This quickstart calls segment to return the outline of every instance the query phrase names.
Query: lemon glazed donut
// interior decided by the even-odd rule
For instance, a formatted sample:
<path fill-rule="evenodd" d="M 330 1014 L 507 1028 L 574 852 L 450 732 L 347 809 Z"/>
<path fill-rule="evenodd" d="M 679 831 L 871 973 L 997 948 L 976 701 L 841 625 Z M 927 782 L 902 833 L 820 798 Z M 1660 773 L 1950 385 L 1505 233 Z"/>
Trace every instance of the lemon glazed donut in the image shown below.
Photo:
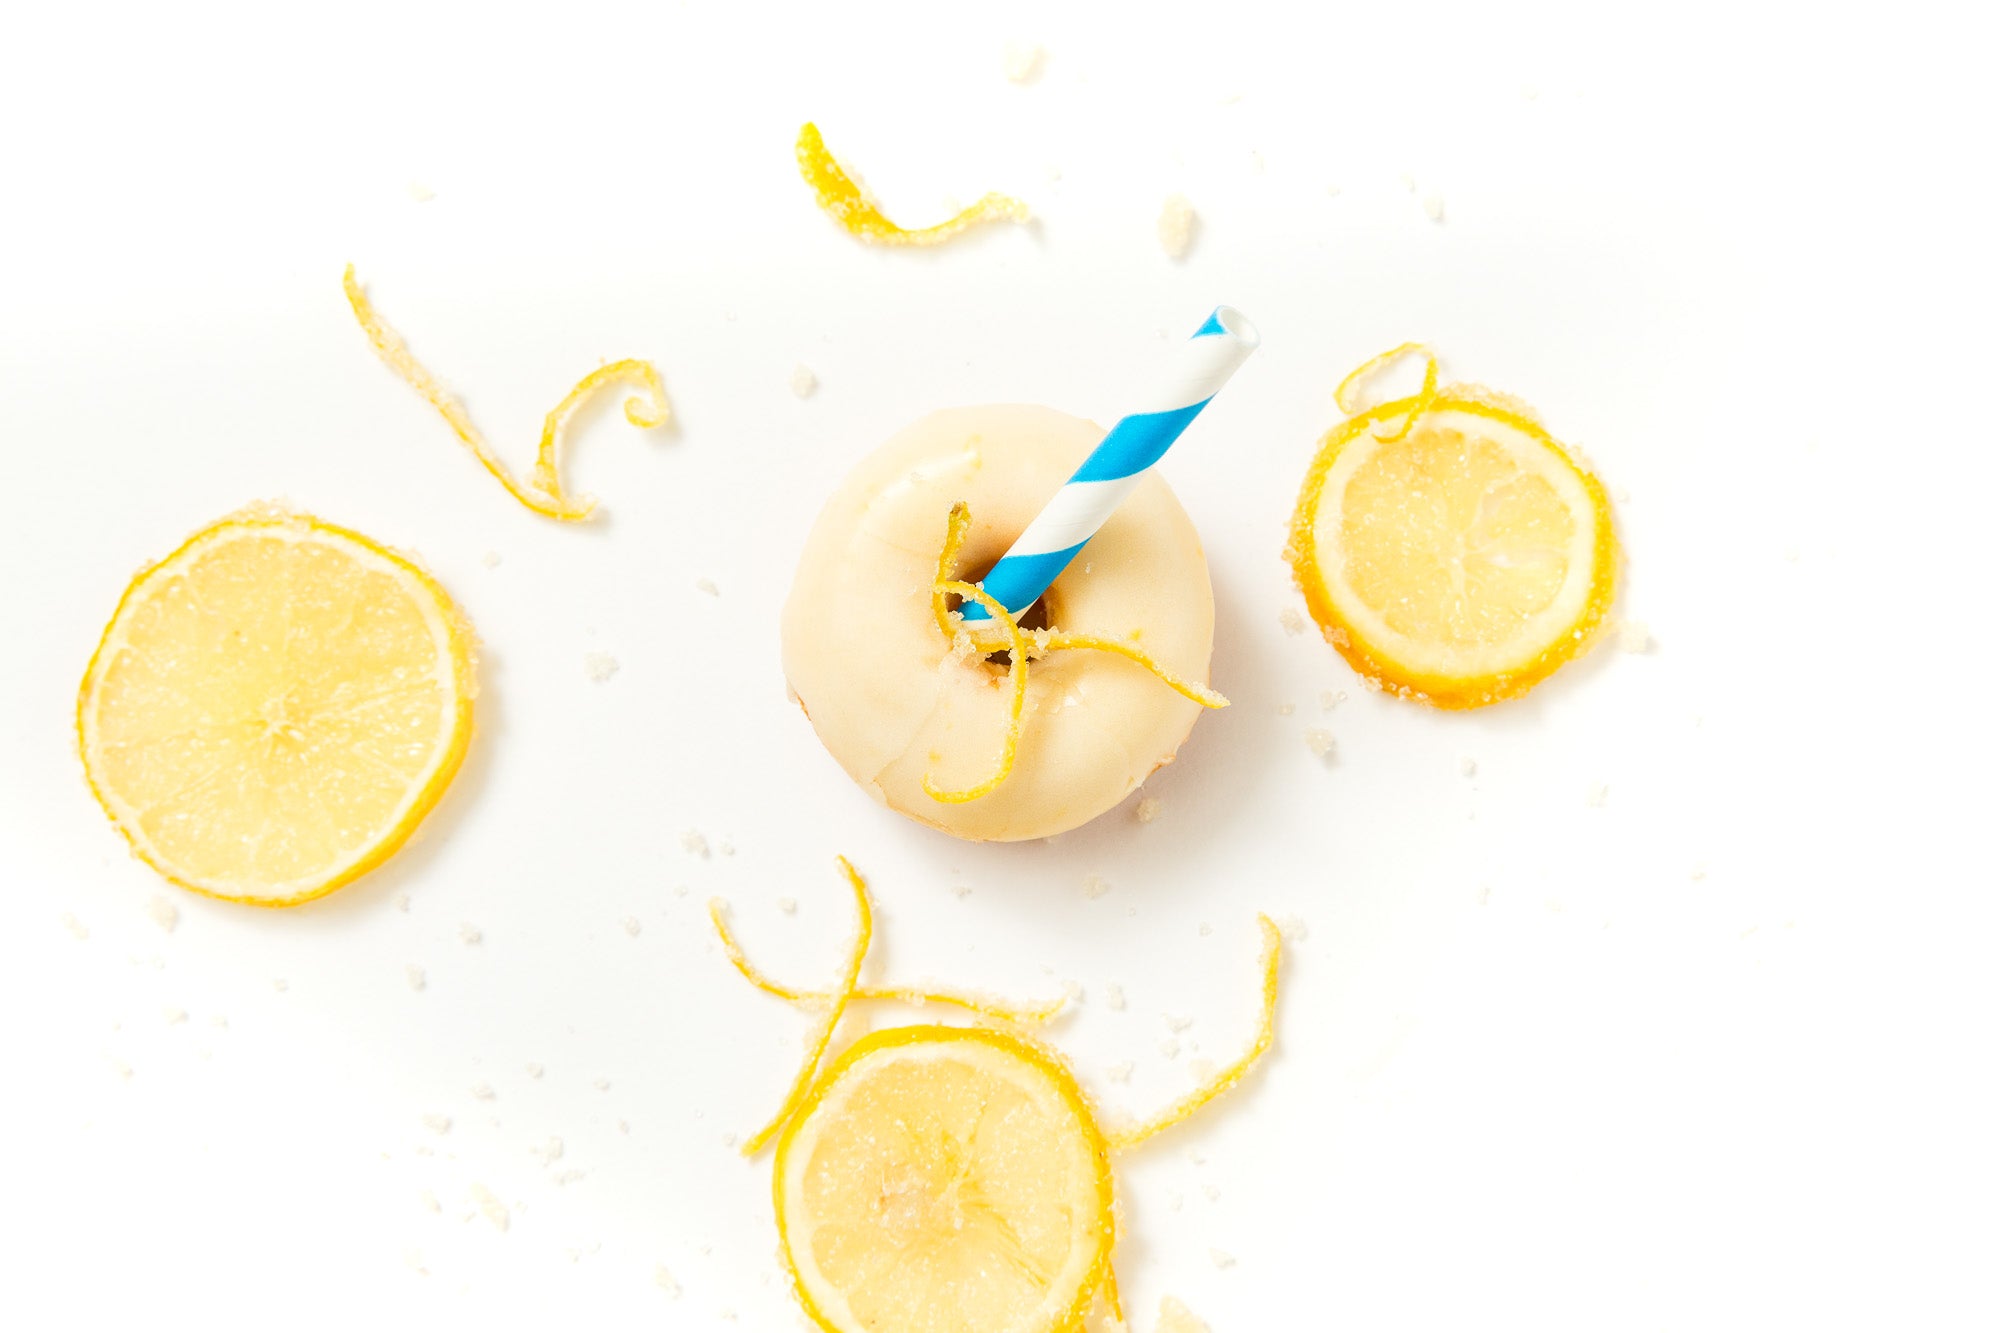
<path fill-rule="evenodd" d="M 1017 749 L 1004 781 L 976 799 L 941 799 L 932 792 L 978 788 L 994 774 L 1008 735 L 1012 694 L 1009 668 L 942 632 L 932 597 L 954 504 L 969 505 L 970 521 L 953 577 L 975 582 L 1005 551 L 1105 434 L 1091 423 L 1042 406 L 982 406 L 938 411 L 895 435 L 855 468 L 828 502 L 808 536 L 782 619 L 783 663 L 792 690 L 830 754 L 870 795 L 906 816 L 964 839 L 1008 841 L 1042 837 L 1075 828 L 1116 805 L 1156 768 L 1172 760 L 1203 706 L 1168 685 L 1166 672 L 1197 684 L 1207 679 L 1213 636 L 1213 597 L 1198 533 L 1165 481 L 1150 472 L 1043 597 L 1041 619 L 1065 638 L 1091 636 L 1146 654 L 1162 672 L 1111 651 L 1031 652 Z"/>

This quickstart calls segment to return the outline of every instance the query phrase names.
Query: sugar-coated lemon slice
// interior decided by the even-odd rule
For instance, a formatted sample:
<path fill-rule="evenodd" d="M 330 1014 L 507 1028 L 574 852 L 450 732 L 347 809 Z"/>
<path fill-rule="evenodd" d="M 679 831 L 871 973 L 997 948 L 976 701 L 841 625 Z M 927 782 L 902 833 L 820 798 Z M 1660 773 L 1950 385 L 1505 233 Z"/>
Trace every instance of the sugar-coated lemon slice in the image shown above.
<path fill-rule="evenodd" d="M 290 905 L 326 894 L 383 862 L 408 838 L 454 777 L 471 737 L 474 684 L 474 637 L 444 590 L 414 563 L 361 535 L 289 510 L 257 507 L 209 526 L 131 581 L 89 665 L 78 697 L 77 732 L 87 778 L 100 803 L 139 856 L 174 883 L 213 896 L 267 906 Z"/>
<path fill-rule="evenodd" d="M 837 1333 L 1051 1333 L 1075 1327 L 1108 1274 L 1114 1231 L 1109 1153 L 1077 1083 L 1058 1057 L 1023 1037 L 998 1030 L 919 1026 L 885 1030 L 862 1038 L 829 1067 L 777 1144 L 774 1193 L 782 1250 L 806 1310 L 821 1328 Z"/>
<path fill-rule="evenodd" d="M 1614 595 L 1619 551 L 1604 486 L 1583 464 L 1511 400 L 1463 384 L 1436 390 L 1433 371 L 1422 393 L 1361 412 L 1326 435 L 1302 487 L 1286 553 L 1312 614 L 1331 645 L 1366 679 L 1403 697 L 1454 710 L 1483 706 L 1523 694 L 1585 648 L 1601 626 Z"/>

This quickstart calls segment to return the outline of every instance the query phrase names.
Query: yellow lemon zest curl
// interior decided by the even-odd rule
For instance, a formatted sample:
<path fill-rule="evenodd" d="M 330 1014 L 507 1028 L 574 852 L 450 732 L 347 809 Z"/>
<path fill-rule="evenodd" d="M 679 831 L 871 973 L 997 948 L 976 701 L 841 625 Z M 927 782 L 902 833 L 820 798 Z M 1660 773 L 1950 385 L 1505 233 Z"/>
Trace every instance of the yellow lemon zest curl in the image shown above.
<path fill-rule="evenodd" d="M 997 767 L 985 780 L 958 791 L 937 788 L 927 773 L 922 780 L 925 792 L 940 803 L 966 803 L 992 793 L 1010 776 L 1018 754 L 1028 680 L 1028 662 L 1062 650 L 1102 651 L 1124 658 L 1145 669 L 1173 691 L 1207 709 L 1227 708 L 1229 701 L 1213 689 L 1181 677 L 1132 644 L 1096 635 L 1072 634 L 1053 629 L 1024 632 L 1004 606 L 978 586 L 953 578 L 971 520 L 968 504 L 959 501 L 951 507 L 931 595 L 933 613 L 943 637 L 980 655 L 1006 650 L 1011 691 L 1007 726 Z M 980 603 L 993 619 L 993 626 L 972 630 L 948 605 L 952 594 Z"/>
<path fill-rule="evenodd" d="M 1066 996 L 1036 1005 L 1018 1005 L 996 998 L 965 991 L 908 987 L 857 986 L 849 993 L 849 1001 L 892 1001 L 921 1006 L 935 1004 L 959 1008 L 992 1020 L 1029 1025 L 1046 1024 L 1065 1008 Z M 747 957 L 727 922 L 725 905 L 721 899 L 711 899 L 709 906 L 710 918 L 726 956 L 741 976 L 758 990 L 791 1003 L 811 1007 L 823 1006 L 834 998 L 829 992 L 804 990 L 784 985 L 761 971 Z"/>
<path fill-rule="evenodd" d="M 1260 913 L 1258 919 L 1263 938 L 1261 999 L 1262 1009 L 1257 1032 L 1247 1050 L 1192 1092 L 1145 1121 L 1106 1133 L 1107 1145 L 1114 1150 L 1129 1149 L 1182 1122 L 1208 1104 L 1229 1091 L 1249 1073 L 1271 1046 L 1274 1038 L 1282 941 L 1281 932 L 1269 916 Z"/>
<path fill-rule="evenodd" d="M 1363 412 L 1359 391 L 1362 385 L 1376 374 L 1407 355 L 1419 355 L 1424 359 L 1425 369 L 1422 384 L 1401 424 L 1390 433 L 1384 433 L 1380 424 L 1375 428 L 1376 437 L 1386 442 L 1401 441 L 1434 403 L 1439 393 L 1439 364 L 1435 355 L 1421 342 L 1407 342 L 1367 360 L 1347 375 L 1333 393 L 1336 405 L 1350 416 Z"/>
<path fill-rule="evenodd" d="M 402 338 L 375 310 L 349 264 L 343 276 L 343 287 L 354 315 L 379 357 L 437 411 L 487 471 L 523 506 L 536 513 L 564 522 L 585 521 L 595 509 L 594 499 L 571 496 L 563 485 L 560 468 L 565 427 L 578 409 L 602 387 L 623 382 L 639 389 L 622 407 L 628 423 L 645 430 L 665 426 L 672 413 L 662 378 L 653 363 L 639 359 L 623 359 L 605 364 L 585 376 L 546 416 L 530 481 L 523 483 L 491 448 L 461 402 L 408 349 Z"/>
<path fill-rule="evenodd" d="M 870 196 L 834 159 L 815 123 L 807 122 L 800 129 L 795 150 L 801 175 L 814 190 L 820 207 L 856 238 L 872 244 L 927 246 L 939 244 L 978 224 L 991 221 L 1027 222 L 1030 212 L 1023 202 L 1005 194 L 989 193 L 945 222 L 921 229 L 906 229 L 889 220 Z"/>

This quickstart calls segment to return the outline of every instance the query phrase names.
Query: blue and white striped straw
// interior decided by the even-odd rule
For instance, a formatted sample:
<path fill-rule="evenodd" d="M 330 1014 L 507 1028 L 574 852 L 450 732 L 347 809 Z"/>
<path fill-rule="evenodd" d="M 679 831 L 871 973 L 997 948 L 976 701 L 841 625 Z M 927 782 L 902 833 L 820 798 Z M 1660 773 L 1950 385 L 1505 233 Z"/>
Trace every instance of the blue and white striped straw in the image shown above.
<path fill-rule="evenodd" d="M 1249 320 L 1230 306 L 1219 306 L 1176 352 L 1162 385 L 1148 409 L 1121 418 L 983 580 L 980 586 L 1017 618 L 1035 603 L 1155 464 L 1259 344 L 1259 335 Z M 968 622 L 991 618 L 983 605 L 969 599 L 958 609 Z"/>

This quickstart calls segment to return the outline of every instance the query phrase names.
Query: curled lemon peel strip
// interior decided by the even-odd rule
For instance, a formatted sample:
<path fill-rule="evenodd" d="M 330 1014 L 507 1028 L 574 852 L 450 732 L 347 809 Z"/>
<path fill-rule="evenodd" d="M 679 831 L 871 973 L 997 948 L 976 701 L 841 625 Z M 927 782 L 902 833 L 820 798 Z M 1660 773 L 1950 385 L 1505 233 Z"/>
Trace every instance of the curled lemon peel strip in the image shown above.
<path fill-rule="evenodd" d="M 992 1020 L 1030 1025 L 1046 1024 L 1066 1007 L 1066 996 L 1038 1005 L 1018 1005 L 992 997 L 961 991 L 907 987 L 856 986 L 849 994 L 850 1001 L 895 1001 L 915 1005 L 937 1004 L 960 1008 Z M 761 971 L 748 958 L 727 923 L 726 906 L 721 899 L 711 899 L 709 907 L 710 918 L 725 953 L 732 965 L 753 987 L 776 998 L 799 1005 L 816 1006 L 828 1003 L 834 997 L 828 992 L 803 990 L 782 984 Z"/>
<path fill-rule="evenodd" d="M 1114 1267 L 1107 1260 L 1102 1290 L 1117 1328 L 1123 1328 L 1126 1322 Z"/>
<path fill-rule="evenodd" d="M 523 484 L 491 448 L 461 402 L 408 349 L 402 338 L 373 308 L 350 263 L 343 274 L 343 289 L 355 316 L 378 356 L 436 410 L 483 466 L 515 500 L 531 511 L 566 523 L 587 519 L 596 508 L 593 499 L 570 497 L 562 485 L 559 467 L 563 429 L 577 409 L 602 386 L 619 381 L 635 383 L 645 391 L 626 400 L 623 413 L 630 424 L 643 429 L 657 428 L 667 423 L 671 410 L 659 372 L 649 361 L 629 359 L 609 363 L 586 375 L 546 417 L 531 481 Z"/>
<path fill-rule="evenodd" d="M 741 1150 L 745 1157 L 754 1156 L 773 1139 L 798 1110 L 812 1086 L 822 1060 L 853 993 L 861 966 L 872 940 L 872 912 L 865 881 L 844 856 L 836 858 L 853 892 L 859 924 L 838 984 L 829 996 L 830 1002 L 809 1045 L 808 1054 L 801 1066 L 785 1099 L 772 1119 L 743 1144 Z"/>
<path fill-rule="evenodd" d="M 951 791 L 936 788 L 927 772 L 921 781 L 925 792 L 936 801 L 955 804 L 971 802 L 992 792 L 1010 775 L 1017 757 L 1027 688 L 1029 655 L 1028 640 L 1015 620 L 1001 603 L 976 585 L 951 579 L 935 585 L 944 593 L 956 593 L 983 606 L 1004 630 L 1010 660 L 1008 669 L 1011 689 L 1007 725 L 1003 740 L 1001 755 L 995 770 L 988 778 L 968 788 Z"/>
<path fill-rule="evenodd" d="M 1270 1048 L 1274 1038 L 1282 939 L 1278 926 L 1266 915 L 1260 913 L 1258 919 L 1263 938 L 1262 969 L 1262 1011 L 1256 1036 L 1245 1052 L 1205 1083 L 1148 1120 L 1106 1134 L 1107 1145 L 1116 1152 L 1131 1148 L 1186 1120 L 1198 1110 L 1234 1088 Z"/>
<path fill-rule="evenodd" d="M 815 123 L 807 122 L 801 127 L 796 144 L 796 155 L 801 175 L 814 190 L 820 207 L 856 238 L 872 244 L 927 246 L 939 244 L 978 224 L 990 221 L 1026 222 L 1030 212 L 1023 202 L 1005 194 L 989 193 L 945 222 L 921 229 L 905 229 L 886 218 L 873 198 L 835 161 Z"/>
<path fill-rule="evenodd" d="M 1335 405 L 1351 416 L 1363 411 L 1359 395 L 1360 386 L 1378 372 L 1407 355 L 1414 354 L 1422 356 L 1425 363 L 1424 377 L 1418 393 L 1410 402 L 1410 409 L 1402 418 L 1402 424 L 1391 433 L 1376 432 L 1377 438 L 1386 442 L 1401 440 L 1433 404 L 1439 394 L 1439 365 L 1435 354 L 1422 342 L 1406 342 L 1368 360 L 1347 375 L 1334 392 Z"/>
<path fill-rule="evenodd" d="M 954 578 L 958 557 L 971 523 L 968 504 L 956 501 L 949 512 L 947 530 L 931 592 L 932 608 L 942 636 L 957 645 L 963 635 L 971 650 L 981 655 L 1004 650 L 1010 653 L 1009 675 L 1013 690 L 1001 760 L 995 773 L 983 782 L 959 792 L 941 792 L 926 775 L 923 781 L 925 792 L 940 802 L 965 803 L 991 793 L 1010 775 L 1017 754 L 1027 683 L 1026 662 L 1062 650 L 1103 651 L 1136 663 L 1175 692 L 1208 709 L 1229 707 L 1229 701 L 1211 688 L 1185 680 L 1133 645 L 1100 636 L 1042 630 L 1024 634 L 1013 615 L 982 589 Z M 995 625 L 972 633 L 947 605 L 952 593 L 980 602 L 994 619 Z"/>

